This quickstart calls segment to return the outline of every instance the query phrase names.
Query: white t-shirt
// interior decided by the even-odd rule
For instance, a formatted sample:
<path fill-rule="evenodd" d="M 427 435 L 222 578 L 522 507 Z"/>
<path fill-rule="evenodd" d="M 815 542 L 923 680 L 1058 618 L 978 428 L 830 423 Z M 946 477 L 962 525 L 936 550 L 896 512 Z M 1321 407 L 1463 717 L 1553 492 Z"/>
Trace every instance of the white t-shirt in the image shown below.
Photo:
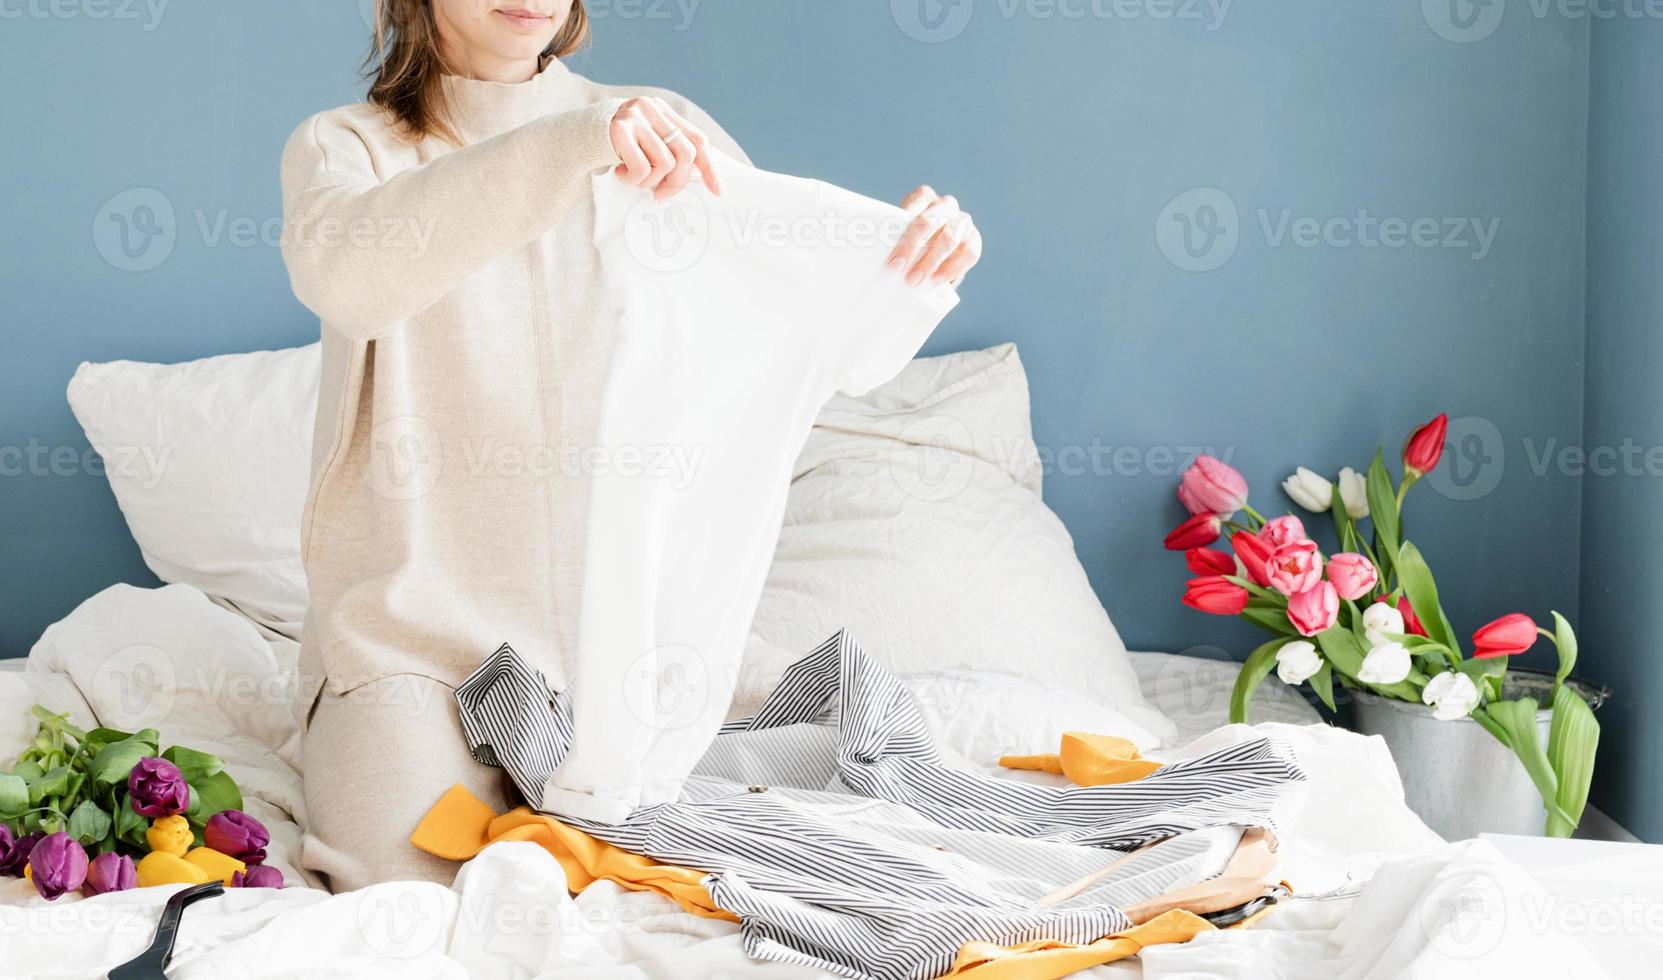
<path fill-rule="evenodd" d="M 713 196 L 696 179 L 685 192 L 663 203 L 605 173 L 593 178 L 602 314 L 615 320 L 585 476 L 589 481 L 576 657 L 571 657 L 575 731 L 569 756 L 544 788 L 543 810 L 603 822 L 619 822 L 637 806 L 676 800 L 683 782 L 717 733 L 732 699 L 742 653 L 779 533 L 794 463 L 821 407 L 835 392 L 861 394 L 895 376 L 959 299 L 949 284 L 911 286 L 885 262 L 910 219 L 901 209 L 820 182 L 767 173 L 723 158 L 724 197 Z"/>

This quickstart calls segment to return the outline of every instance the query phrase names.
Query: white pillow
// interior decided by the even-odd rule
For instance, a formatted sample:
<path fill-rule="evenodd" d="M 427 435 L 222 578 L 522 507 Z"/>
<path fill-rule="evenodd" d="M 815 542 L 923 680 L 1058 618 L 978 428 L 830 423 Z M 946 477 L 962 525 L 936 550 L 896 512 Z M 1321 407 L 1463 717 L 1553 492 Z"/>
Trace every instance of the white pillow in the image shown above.
<path fill-rule="evenodd" d="M 147 565 L 163 582 L 192 586 L 275 633 L 296 638 L 309 601 L 300 555 L 300 524 L 309 483 L 311 446 L 320 368 L 318 344 L 288 350 L 223 356 L 175 365 L 117 362 L 81 365 L 68 388 L 68 400 L 90 443 L 103 456 L 107 478 Z"/>
<path fill-rule="evenodd" d="M 1003 671 L 1074 690 L 1119 713 L 1160 742 L 1175 734 L 1170 722 L 1144 699 L 1123 643 L 1087 580 L 1065 527 L 1039 496 L 1042 471 L 1031 433 L 1027 381 L 1015 345 L 914 361 L 895 380 L 860 398 L 837 397 L 824 409 L 797 465 L 786 517 L 765 591 L 754 621 L 733 716 L 752 712 L 793 659 L 845 626 L 869 654 L 899 673 L 912 674 L 958 669 Z"/>
<path fill-rule="evenodd" d="M 1058 752 L 1063 734 L 1075 731 L 1126 738 L 1146 753 L 1163 745 L 1162 733 L 1154 732 L 1121 712 L 1060 686 L 1007 672 L 948 670 L 903 677 L 939 746 L 961 758 L 963 765 L 985 772 L 1004 774 L 997 762 L 1002 755 L 1032 755 Z"/>

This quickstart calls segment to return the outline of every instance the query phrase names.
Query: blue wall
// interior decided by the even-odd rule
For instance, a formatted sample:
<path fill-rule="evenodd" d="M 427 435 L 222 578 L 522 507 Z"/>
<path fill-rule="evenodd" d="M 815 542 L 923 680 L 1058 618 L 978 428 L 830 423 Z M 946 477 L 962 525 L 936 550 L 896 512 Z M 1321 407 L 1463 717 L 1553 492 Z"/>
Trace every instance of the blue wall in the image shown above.
<path fill-rule="evenodd" d="M 1409 519 L 1463 628 L 1510 610 L 1577 612 L 1580 480 L 1554 464 L 1538 475 L 1531 454 L 1581 439 L 1588 24 L 1515 11 L 1482 40 L 1441 37 L 1417 0 L 1258 0 L 1196 5 L 1197 18 L 1152 16 L 1184 5 L 1071 2 L 1058 6 L 1036 0 L 705 2 L 685 21 L 685 4 L 612 0 L 577 68 L 602 79 L 667 84 L 702 102 L 768 167 L 817 176 L 892 200 L 925 179 L 962 197 L 984 226 L 989 252 L 932 352 L 1018 340 L 1032 375 L 1037 434 L 1058 464 L 1046 486 L 1103 598 L 1131 644 L 1174 649 L 1211 642 L 1240 652 L 1251 638 L 1241 627 L 1181 609 L 1182 563 L 1160 551 L 1160 536 L 1179 518 L 1169 457 L 1212 446 L 1247 472 L 1262 508 L 1286 508 L 1274 484 L 1295 465 L 1362 466 L 1375 443 L 1394 451 L 1409 427 L 1441 410 L 1464 418 L 1462 479 L 1415 494 Z M 170 0 L 159 20 L 73 17 L 0 19 L 0 68 L 9 137 L 0 148 L 0 278 L 6 342 L 0 369 L 0 447 L 84 447 L 62 389 L 81 359 L 171 359 L 303 343 L 317 327 L 290 296 L 276 248 L 204 236 L 221 216 L 270 225 L 280 212 L 276 165 L 286 134 L 309 113 L 359 97 L 354 70 L 368 33 L 353 0 Z M 68 468 L 0 479 L 0 653 L 22 654 L 43 626 L 109 581 L 148 579 L 102 480 Z M 104 202 L 135 185 L 164 191 L 181 219 L 176 249 L 159 269 L 124 273 L 102 259 L 89 229 Z M 1500 227 L 1485 252 L 1464 227 L 1457 247 L 1364 247 L 1340 224 L 1329 243 L 1306 247 L 1275 233 L 1284 209 L 1291 218 L 1477 219 Z M 1168 202 L 1203 220 L 1223 208 L 1228 235 L 1181 240 Z M 947 14 L 936 29 L 917 18 L 920 10 Z"/>
<path fill-rule="evenodd" d="M 1663 236 L 1657 217 L 1663 214 L 1663 120 L 1657 112 L 1656 94 L 1663 89 L 1663 24 L 1642 29 L 1619 22 L 1594 28 L 1590 136 L 1587 352 L 1590 383 L 1586 403 L 1586 446 L 1622 447 L 1626 443 L 1646 449 L 1663 445 L 1663 392 L 1657 370 L 1663 358 Z M 1663 661 L 1654 650 L 1663 620 L 1663 555 L 1656 546 L 1659 513 L 1663 513 L 1663 472 L 1654 453 L 1651 466 L 1621 467 L 1585 479 L 1583 590 L 1585 673 L 1613 687 L 1618 694 L 1602 713 L 1603 734 L 1594 801 L 1647 841 L 1663 840 L 1663 768 L 1658 765 L 1655 734 L 1663 724 Z"/>

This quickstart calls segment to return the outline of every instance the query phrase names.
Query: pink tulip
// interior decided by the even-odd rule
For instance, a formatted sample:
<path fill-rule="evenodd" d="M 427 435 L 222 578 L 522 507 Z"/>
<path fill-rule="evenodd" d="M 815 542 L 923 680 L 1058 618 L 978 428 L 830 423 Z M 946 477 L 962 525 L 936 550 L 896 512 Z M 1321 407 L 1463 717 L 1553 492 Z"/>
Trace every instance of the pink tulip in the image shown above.
<path fill-rule="evenodd" d="M 1245 570 L 1248 578 L 1261 587 L 1269 586 L 1270 581 L 1270 566 L 1273 550 L 1262 538 L 1245 532 L 1239 532 L 1231 537 L 1231 545 Z"/>
<path fill-rule="evenodd" d="M 1502 617 L 1482 627 L 1473 634 L 1474 659 L 1486 659 L 1520 654 L 1529 650 L 1535 643 L 1538 637 L 1537 626 L 1531 618 L 1523 614 L 1513 613 Z"/>
<path fill-rule="evenodd" d="M 1195 578 L 1188 582 L 1182 601 L 1185 605 L 1203 612 L 1218 615 L 1239 615 L 1247 604 L 1249 596 L 1247 590 L 1230 582 L 1221 576 Z"/>
<path fill-rule="evenodd" d="M 1222 532 L 1222 520 L 1218 514 L 1205 513 L 1197 514 L 1186 520 L 1166 536 L 1164 543 L 1168 550 L 1186 551 L 1196 548 L 1204 548 L 1218 540 Z"/>
<path fill-rule="evenodd" d="M 1320 581 L 1313 587 L 1289 598 L 1288 615 L 1290 621 L 1301 635 L 1308 637 L 1314 636 L 1334 626 L 1337 620 L 1339 605 L 1339 599 L 1332 582 Z"/>
<path fill-rule="evenodd" d="M 1273 551 L 1269 568 L 1270 586 L 1285 595 L 1291 596 L 1310 590 L 1320 581 L 1323 569 L 1323 559 L 1316 543 L 1308 539 L 1290 543 L 1277 548 Z"/>
<path fill-rule="evenodd" d="M 1448 419 L 1446 414 L 1439 415 L 1413 432 L 1406 442 L 1403 451 L 1403 462 L 1406 471 L 1421 475 L 1432 471 L 1440 461 L 1444 448 L 1447 433 Z"/>
<path fill-rule="evenodd" d="M 1364 597 L 1378 585 L 1378 572 L 1373 563 L 1365 556 L 1354 553 L 1341 553 L 1331 557 L 1326 564 L 1326 577 L 1333 583 L 1340 598 L 1344 600 L 1353 601 Z"/>
<path fill-rule="evenodd" d="M 1228 553 L 1205 548 L 1193 548 L 1186 551 L 1186 563 L 1189 569 L 1199 576 L 1231 576 L 1236 574 L 1237 570 L 1235 559 Z"/>
<path fill-rule="evenodd" d="M 1248 493 L 1246 481 L 1237 470 L 1211 456 L 1201 455 L 1183 475 L 1178 490 L 1178 497 L 1192 515 L 1215 514 L 1227 519 L 1244 506 Z"/>
<path fill-rule="evenodd" d="M 1296 542 L 1309 540 L 1301 521 L 1296 516 L 1286 515 L 1268 521 L 1258 533 L 1260 538 L 1273 549 Z"/>

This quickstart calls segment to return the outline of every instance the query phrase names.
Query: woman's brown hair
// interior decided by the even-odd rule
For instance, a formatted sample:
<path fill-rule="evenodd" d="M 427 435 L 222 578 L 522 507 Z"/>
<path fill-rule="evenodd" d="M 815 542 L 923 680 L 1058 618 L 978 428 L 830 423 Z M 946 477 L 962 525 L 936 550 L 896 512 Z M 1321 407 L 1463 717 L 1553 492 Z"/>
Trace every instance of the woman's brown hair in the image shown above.
<path fill-rule="evenodd" d="M 389 112 L 413 141 L 431 135 L 459 144 L 442 80 L 445 75 L 454 73 L 444 59 L 431 0 L 376 0 L 376 20 L 373 43 L 364 65 L 365 75 L 371 80 L 368 100 Z M 582 0 L 573 0 L 570 12 L 550 46 L 540 55 L 539 70 L 581 48 L 589 36 L 589 20 Z"/>

